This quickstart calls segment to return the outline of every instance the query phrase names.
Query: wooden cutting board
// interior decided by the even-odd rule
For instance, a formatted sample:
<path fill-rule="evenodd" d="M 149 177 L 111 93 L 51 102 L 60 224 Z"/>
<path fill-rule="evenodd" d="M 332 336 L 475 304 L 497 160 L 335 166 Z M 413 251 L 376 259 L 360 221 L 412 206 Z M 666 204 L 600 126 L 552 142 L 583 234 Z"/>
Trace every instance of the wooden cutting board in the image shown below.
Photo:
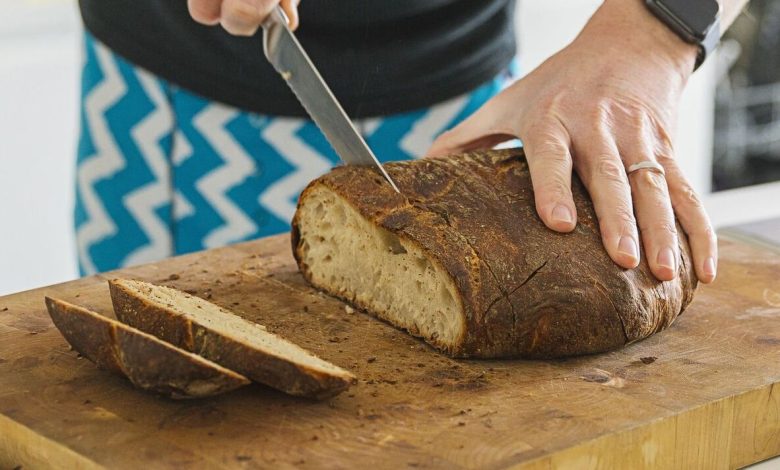
<path fill-rule="evenodd" d="M 248 468 L 501 468 L 513 466 L 527 468 L 726 468 L 742 466 L 780 453 L 780 257 L 736 242 L 722 242 L 720 277 L 714 286 L 701 287 L 693 304 L 671 329 L 618 352 L 574 359 L 549 361 L 456 361 L 441 355 L 404 333 L 309 288 L 295 270 L 286 236 L 279 236 L 0 298 L 0 466 L 87 468 L 97 467 Z M 174 286 L 204 296 L 295 341 L 358 375 L 360 384 L 332 400 L 318 403 L 288 397 L 257 384 L 214 399 L 178 402 L 136 391 L 124 380 L 101 371 L 69 349 L 44 310 L 43 295 L 58 296 L 111 315 L 106 277 L 133 277 Z"/>

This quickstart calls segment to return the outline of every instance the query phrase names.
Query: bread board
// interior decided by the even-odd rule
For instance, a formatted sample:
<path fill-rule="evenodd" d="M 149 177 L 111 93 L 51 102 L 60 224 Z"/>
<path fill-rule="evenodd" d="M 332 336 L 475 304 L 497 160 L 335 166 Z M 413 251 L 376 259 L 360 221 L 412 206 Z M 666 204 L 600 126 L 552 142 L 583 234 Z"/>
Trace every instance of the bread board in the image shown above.
<path fill-rule="evenodd" d="M 735 468 L 780 454 L 780 256 L 736 242 L 722 240 L 719 279 L 713 286 L 701 286 L 693 303 L 671 329 L 612 353 L 555 361 L 462 361 L 450 359 L 404 333 L 308 287 L 295 268 L 287 236 L 277 236 L 0 298 L 0 467 L 136 468 L 145 462 L 156 467 L 343 468 L 370 465 L 375 468 L 644 468 Z M 101 312 L 111 311 L 105 280 L 117 277 L 138 278 L 191 291 L 287 337 L 325 359 L 354 372 L 360 382 L 346 393 L 321 403 L 298 399 L 255 385 L 199 402 L 181 403 L 138 392 L 122 379 L 100 371 L 70 350 L 47 316 L 42 297 L 56 296 Z"/>

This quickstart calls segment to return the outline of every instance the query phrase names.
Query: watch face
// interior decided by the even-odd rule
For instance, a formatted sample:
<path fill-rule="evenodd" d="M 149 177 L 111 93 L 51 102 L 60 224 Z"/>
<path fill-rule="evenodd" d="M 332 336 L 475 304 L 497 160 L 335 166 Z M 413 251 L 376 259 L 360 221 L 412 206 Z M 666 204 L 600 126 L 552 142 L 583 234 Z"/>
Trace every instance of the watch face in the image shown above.
<path fill-rule="evenodd" d="M 703 37 L 713 23 L 717 16 L 719 10 L 719 6 L 716 0 L 661 0 L 656 2 L 665 9 L 669 14 L 674 16 L 680 22 L 692 29 L 689 31 L 695 35 Z"/>

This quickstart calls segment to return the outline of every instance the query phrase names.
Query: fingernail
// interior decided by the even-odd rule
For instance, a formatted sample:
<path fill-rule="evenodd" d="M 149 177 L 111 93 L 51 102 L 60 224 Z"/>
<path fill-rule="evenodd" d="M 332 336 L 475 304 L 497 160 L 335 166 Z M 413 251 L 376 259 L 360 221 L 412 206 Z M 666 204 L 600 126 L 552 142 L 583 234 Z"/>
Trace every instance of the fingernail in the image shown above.
<path fill-rule="evenodd" d="M 716 266 L 715 261 L 713 257 L 708 257 L 705 261 L 703 267 L 703 272 L 707 275 L 712 277 L 713 279 L 716 275 Z"/>
<path fill-rule="evenodd" d="M 639 257 L 637 245 L 633 237 L 627 236 L 622 236 L 619 241 L 618 249 L 619 253 L 626 255 L 634 259 L 638 259 Z"/>
<path fill-rule="evenodd" d="M 563 205 L 557 205 L 552 212 L 552 219 L 557 222 L 561 222 L 569 224 L 573 221 L 573 217 L 569 208 Z"/>
<path fill-rule="evenodd" d="M 664 267 L 676 272 L 676 258 L 672 249 L 667 247 L 660 250 L 657 258 L 657 262 L 659 266 Z"/>

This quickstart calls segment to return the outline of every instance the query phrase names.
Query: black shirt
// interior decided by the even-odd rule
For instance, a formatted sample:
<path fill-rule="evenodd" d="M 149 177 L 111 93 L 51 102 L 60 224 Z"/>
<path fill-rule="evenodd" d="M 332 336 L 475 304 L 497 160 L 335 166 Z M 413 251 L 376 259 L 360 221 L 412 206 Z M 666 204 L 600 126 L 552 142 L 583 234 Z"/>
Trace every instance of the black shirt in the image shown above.
<path fill-rule="evenodd" d="M 516 51 L 513 26 L 514 0 L 302 0 L 299 8 L 301 25 L 296 35 L 349 115 L 354 118 L 394 114 L 428 106 L 469 91 L 497 75 L 509 64 Z M 87 30 L 121 56 L 165 79 L 210 99 L 262 114 L 305 116 L 304 111 L 284 82 L 263 56 L 261 32 L 251 38 L 231 36 L 218 26 L 209 27 L 198 24 L 189 16 L 185 0 L 80 0 L 80 8 Z"/>

